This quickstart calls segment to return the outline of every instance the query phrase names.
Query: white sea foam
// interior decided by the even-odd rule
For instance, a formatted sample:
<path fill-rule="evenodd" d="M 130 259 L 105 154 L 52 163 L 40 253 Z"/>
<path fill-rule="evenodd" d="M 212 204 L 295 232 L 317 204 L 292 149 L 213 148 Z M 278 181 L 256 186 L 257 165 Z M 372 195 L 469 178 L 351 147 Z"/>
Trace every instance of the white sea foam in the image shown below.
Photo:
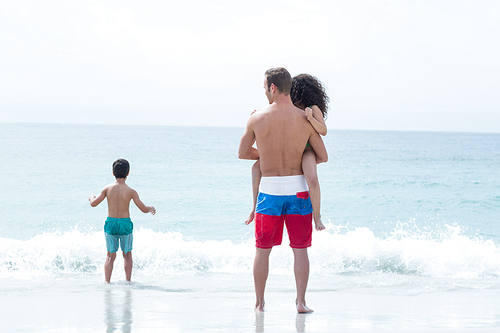
<path fill-rule="evenodd" d="M 493 241 L 461 235 L 459 227 L 450 228 L 438 238 L 419 233 L 406 233 L 401 230 L 395 230 L 390 237 L 378 238 L 367 227 L 351 229 L 328 224 L 326 231 L 313 233 L 313 246 L 309 251 L 311 262 L 311 274 L 319 277 L 385 274 L 434 278 L 481 280 L 500 277 L 500 250 Z M 134 270 L 145 276 L 200 275 L 208 273 L 239 274 L 251 274 L 255 249 L 252 239 L 236 244 L 230 241 L 198 241 L 187 239 L 180 233 L 170 232 L 164 233 L 142 228 L 134 230 Z M 0 275 L 4 278 L 17 278 L 26 279 L 74 274 L 101 274 L 105 256 L 105 245 L 103 232 L 86 233 L 76 230 L 64 233 L 44 233 L 25 241 L 0 237 Z M 274 274 L 292 275 L 293 257 L 285 235 L 282 246 L 274 248 L 271 255 L 271 269 Z"/>

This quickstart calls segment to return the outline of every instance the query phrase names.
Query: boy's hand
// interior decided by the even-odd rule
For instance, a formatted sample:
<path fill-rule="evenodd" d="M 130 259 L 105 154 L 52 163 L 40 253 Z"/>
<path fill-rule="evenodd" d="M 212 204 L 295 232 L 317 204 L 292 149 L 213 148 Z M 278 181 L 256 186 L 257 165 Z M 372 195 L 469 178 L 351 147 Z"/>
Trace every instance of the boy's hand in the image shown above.
<path fill-rule="evenodd" d="M 89 203 L 90 202 L 96 198 L 96 196 L 92 194 L 89 198 L 88 201 L 89 199 Z"/>
<path fill-rule="evenodd" d="M 147 207 L 149 208 L 149 212 L 153 215 L 155 215 L 156 211 L 154 207 L 152 206 Z"/>

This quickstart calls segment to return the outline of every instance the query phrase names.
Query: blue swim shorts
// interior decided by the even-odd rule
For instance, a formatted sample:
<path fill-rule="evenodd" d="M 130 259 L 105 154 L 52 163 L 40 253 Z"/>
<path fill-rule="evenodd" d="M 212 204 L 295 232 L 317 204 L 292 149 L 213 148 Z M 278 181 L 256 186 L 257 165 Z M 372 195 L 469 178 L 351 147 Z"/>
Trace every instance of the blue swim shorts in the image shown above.
<path fill-rule="evenodd" d="M 306 248 L 311 246 L 312 230 L 312 208 L 308 190 L 307 184 L 303 175 L 295 176 L 269 177 L 262 177 L 260 185 L 259 192 L 255 214 L 255 230 L 256 246 L 259 248 L 268 249 L 281 244 L 284 225 L 286 225 L 290 242 L 291 248 Z"/>

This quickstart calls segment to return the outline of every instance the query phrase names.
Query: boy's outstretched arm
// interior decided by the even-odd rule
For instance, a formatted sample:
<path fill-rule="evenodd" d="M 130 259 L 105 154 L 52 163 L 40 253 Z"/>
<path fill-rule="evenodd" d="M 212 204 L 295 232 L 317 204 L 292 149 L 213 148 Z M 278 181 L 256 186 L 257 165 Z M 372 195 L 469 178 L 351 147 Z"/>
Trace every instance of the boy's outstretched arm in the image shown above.
<path fill-rule="evenodd" d="M 104 199 L 106 196 L 107 188 L 106 186 L 96 198 L 96 196 L 92 194 L 89 198 L 89 200 L 91 207 L 95 207 L 101 203 Z"/>
<path fill-rule="evenodd" d="M 140 199 L 138 193 L 134 190 L 132 190 L 132 198 L 136 206 L 144 213 L 150 213 L 153 215 L 155 215 L 156 211 L 154 207 L 152 206 L 146 206 Z"/>

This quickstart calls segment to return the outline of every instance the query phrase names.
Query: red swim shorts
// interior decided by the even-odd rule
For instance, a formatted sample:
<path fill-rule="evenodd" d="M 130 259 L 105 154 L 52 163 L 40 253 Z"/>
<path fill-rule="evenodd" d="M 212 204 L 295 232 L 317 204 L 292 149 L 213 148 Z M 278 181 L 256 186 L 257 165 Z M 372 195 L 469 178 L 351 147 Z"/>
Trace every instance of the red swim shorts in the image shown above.
<path fill-rule="evenodd" d="M 286 225 L 291 248 L 306 248 L 311 246 L 312 230 L 312 209 L 307 186 L 304 176 L 299 176 L 273 177 L 262 177 L 256 210 L 255 221 L 255 227 L 256 247 L 265 249 L 269 249 L 276 245 L 280 245 L 282 241 L 283 229 L 284 225 Z"/>

